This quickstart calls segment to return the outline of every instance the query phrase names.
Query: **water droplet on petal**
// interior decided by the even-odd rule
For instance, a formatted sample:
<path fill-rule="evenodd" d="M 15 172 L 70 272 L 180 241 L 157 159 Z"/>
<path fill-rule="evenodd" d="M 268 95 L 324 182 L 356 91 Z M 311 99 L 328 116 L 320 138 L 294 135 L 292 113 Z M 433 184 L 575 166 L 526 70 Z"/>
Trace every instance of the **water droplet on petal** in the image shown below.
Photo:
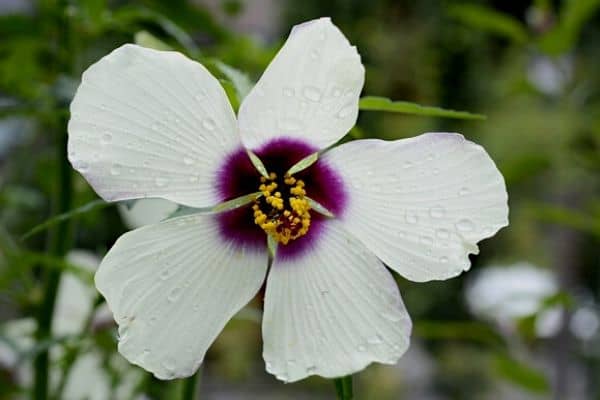
<path fill-rule="evenodd" d="M 407 161 L 403 164 L 403 168 L 406 169 L 408 169 L 412 167 L 413 165 L 413 163 L 409 161 Z"/>
<path fill-rule="evenodd" d="M 180 287 L 176 287 L 172 289 L 171 290 L 167 298 L 169 300 L 167 301 L 173 302 L 178 300 L 182 292 L 182 290 Z"/>
<path fill-rule="evenodd" d="M 464 232 L 470 232 L 474 230 L 475 229 L 475 225 L 474 224 L 471 220 L 467 219 L 461 219 L 456 223 L 456 227 L 459 231 Z"/>
<path fill-rule="evenodd" d="M 168 357 L 163 360 L 162 365 L 168 372 L 172 373 L 174 372 L 176 367 L 176 363 L 175 359 L 171 357 Z"/>
<path fill-rule="evenodd" d="M 306 371 L 307 375 L 311 375 L 315 374 L 317 370 L 316 366 L 308 366 L 306 369 Z"/>
<path fill-rule="evenodd" d="M 359 345 L 357 349 L 359 352 L 363 352 L 366 351 L 366 346 L 362 345 Z"/>
<path fill-rule="evenodd" d="M 409 211 L 408 210 L 405 214 L 405 219 L 407 223 L 412 224 L 416 224 L 418 221 L 418 217 L 415 212 Z"/>
<path fill-rule="evenodd" d="M 189 165 L 195 164 L 194 163 L 195 161 L 190 157 L 184 157 L 183 160 L 184 164 Z"/>
<path fill-rule="evenodd" d="M 421 236 L 420 241 L 423 245 L 428 246 L 432 246 L 433 244 L 433 240 L 431 237 L 427 236 Z"/>
<path fill-rule="evenodd" d="M 334 87 L 332 90 L 332 97 L 336 98 L 342 95 L 342 90 L 338 87 Z"/>
<path fill-rule="evenodd" d="M 216 128 L 216 124 L 214 120 L 211 118 L 207 118 L 202 121 L 202 126 L 206 129 L 210 131 L 214 130 Z"/>
<path fill-rule="evenodd" d="M 373 337 L 368 339 L 368 343 L 372 345 L 377 345 L 383 343 L 383 341 L 380 335 L 377 335 Z"/>
<path fill-rule="evenodd" d="M 319 58 L 319 54 L 318 51 L 314 50 L 312 51 L 311 51 L 310 55 L 311 59 L 316 60 Z"/>
<path fill-rule="evenodd" d="M 290 97 L 294 96 L 294 89 L 289 87 L 285 87 L 283 90 L 283 93 L 285 97 Z"/>
<path fill-rule="evenodd" d="M 469 194 L 470 190 L 466 187 L 463 187 L 459 190 L 458 195 L 460 196 L 464 196 L 468 194 Z"/>
<path fill-rule="evenodd" d="M 320 101 L 322 96 L 321 90 L 315 87 L 311 86 L 308 86 L 304 88 L 303 93 L 306 98 L 311 101 L 316 102 Z"/>
<path fill-rule="evenodd" d="M 101 144 L 105 145 L 109 144 L 112 140 L 112 135 L 110 132 L 106 131 L 105 132 L 101 137 Z"/>
<path fill-rule="evenodd" d="M 341 119 L 347 118 L 348 117 L 352 114 L 355 109 L 355 105 L 353 104 L 349 104 L 345 106 L 338 112 L 337 117 Z"/>
<path fill-rule="evenodd" d="M 189 182 L 192 183 L 198 182 L 199 179 L 198 176 L 192 175 L 194 176 L 190 176 L 188 179 Z"/>
<path fill-rule="evenodd" d="M 442 218 L 445 214 L 445 209 L 441 206 L 435 206 L 431 208 L 430 208 L 429 212 L 431 217 L 434 218 Z"/>
<path fill-rule="evenodd" d="M 446 264 L 449 260 L 447 256 L 441 256 L 439 259 L 440 262 L 445 264 L 445 262 Z"/>
<path fill-rule="evenodd" d="M 446 229 L 441 228 L 443 229 L 439 229 L 436 231 L 436 235 L 438 238 L 445 239 L 446 239 L 450 237 L 450 232 Z"/>
<path fill-rule="evenodd" d="M 162 177 L 156 177 L 155 180 L 155 185 L 158 187 L 164 187 L 169 183 L 169 179 Z"/>
<path fill-rule="evenodd" d="M 119 164 L 115 163 L 116 164 L 113 164 L 110 170 L 111 175 L 116 176 L 121 174 L 121 167 Z"/>

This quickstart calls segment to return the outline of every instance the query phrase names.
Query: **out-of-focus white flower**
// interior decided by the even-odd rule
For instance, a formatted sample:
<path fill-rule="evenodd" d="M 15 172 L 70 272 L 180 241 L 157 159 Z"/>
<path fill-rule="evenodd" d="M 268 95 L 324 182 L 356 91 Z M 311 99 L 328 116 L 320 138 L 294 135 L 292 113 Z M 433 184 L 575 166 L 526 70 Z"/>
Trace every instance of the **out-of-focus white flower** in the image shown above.
<path fill-rule="evenodd" d="M 362 140 L 327 149 L 342 138 L 356 122 L 365 73 L 359 54 L 328 17 L 295 26 L 285 44 L 241 104 L 237 119 L 221 85 L 204 67 L 180 54 L 124 44 L 86 70 L 71 106 L 69 129 L 69 158 L 102 198 L 111 201 L 159 197 L 193 208 L 211 207 L 241 198 L 249 200 L 235 208 L 212 208 L 215 213 L 193 214 L 146 226 L 123 235 L 105 257 L 96 275 L 96 286 L 106 299 L 119 326 L 119 350 L 127 359 L 164 379 L 189 376 L 197 370 L 207 349 L 230 318 L 258 292 L 267 274 L 268 239 L 278 247 L 267 279 L 263 331 L 265 368 L 283 381 L 295 381 L 311 375 L 334 377 L 355 373 L 373 362 L 395 363 L 408 347 L 411 323 L 396 285 L 384 263 L 410 280 L 423 281 L 453 278 L 470 267 L 468 253 L 478 253 L 477 241 L 490 237 L 508 223 L 507 195 L 503 178 L 484 149 L 458 134 L 434 133 L 399 141 Z"/>
<path fill-rule="evenodd" d="M 553 59 L 546 56 L 535 56 L 531 60 L 527 69 L 527 76 L 530 83 L 540 92 L 550 96 L 560 95 L 563 91 L 567 84 L 571 81 L 573 72 L 573 61 L 571 57 L 565 56 L 559 58 Z"/>
<path fill-rule="evenodd" d="M 164 220 L 176 211 L 179 206 L 177 204 L 167 200 L 158 198 L 151 199 L 142 199 L 135 201 L 132 205 L 118 204 L 118 210 L 124 223 L 128 228 L 133 229 L 146 225 L 157 223 Z"/>
<path fill-rule="evenodd" d="M 558 292 L 558 284 L 556 278 L 551 271 L 537 267 L 525 262 L 521 262 L 508 266 L 494 266 L 486 267 L 479 271 L 469 283 L 465 293 L 467 305 L 473 313 L 488 320 L 496 322 L 503 328 L 514 329 L 516 319 L 536 314 L 535 329 L 537 337 L 552 337 L 559 331 L 562 321 L 562 307 L 543 308 L 544 301 Z"/>
<path fill-rule="evenodd" d="M 572 316 L 570 322 L 570 329 L 574 336 L 581 340 L 590 340 L 597 334 L 600 327 L 600 320 L 596 308 L 585 306 L 576 310 Z"/>

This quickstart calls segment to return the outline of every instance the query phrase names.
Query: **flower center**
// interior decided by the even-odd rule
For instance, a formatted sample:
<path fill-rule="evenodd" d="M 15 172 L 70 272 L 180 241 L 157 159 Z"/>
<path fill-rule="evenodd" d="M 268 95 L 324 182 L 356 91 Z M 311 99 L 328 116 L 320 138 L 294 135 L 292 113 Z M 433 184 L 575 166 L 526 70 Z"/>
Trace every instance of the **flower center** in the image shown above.
<path fill-rule="evenodd" d="M 270 236 L 278 242 L 286 245 L 291 241 L 303 236 L 308 232 L 311 222 L 310 205 L 306 196 L 305 185 L 303 181 L 287 174 L 283 176 L 283 180 L 278 180 L 277 173 L 271 172 L 269 178 L 261 177 L 259 189 L 264 195 L 255 201 L 253 207 L 254 223 L 264 230 Z"/>

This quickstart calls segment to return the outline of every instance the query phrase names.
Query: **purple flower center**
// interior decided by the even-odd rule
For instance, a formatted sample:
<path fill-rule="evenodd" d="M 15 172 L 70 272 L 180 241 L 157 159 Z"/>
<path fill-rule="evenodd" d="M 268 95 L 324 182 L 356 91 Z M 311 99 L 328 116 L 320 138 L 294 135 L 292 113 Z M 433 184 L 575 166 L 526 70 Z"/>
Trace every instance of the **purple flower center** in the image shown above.
<path fill-rule="evenodd" d="M 295 174 L 294 178 L 304 181 L 307 196 L 321 204 L 335 215 L 341 214 L 346 204 L 347 196 L 340 175 L 322 160 L 319 160 L 309 167 Z M 261 176 L 251 162 L 244 148 L 240 148 L 229 155 L 217 171 L 216 184 L 221 201 L 226 201 L 257 191 L 261 184 Z M 256 224 L 252 204 L 240 208 L 219 214 L 220 232 L 223 237 L 241 246 L 261 247 L 266 245 L 266 235 L 264 230 Z M 271 141 L 254 152 L 262 161 L 267 171 L 283 178 L 291 166 L 319 150 L 301 141 L 288 138 L 280 138 Z M 316 242 L 326 217 L 310 209 L 311 224 L 307 234 L 278 247 L 278 257 L 291 258 L 302 253 Z"/>

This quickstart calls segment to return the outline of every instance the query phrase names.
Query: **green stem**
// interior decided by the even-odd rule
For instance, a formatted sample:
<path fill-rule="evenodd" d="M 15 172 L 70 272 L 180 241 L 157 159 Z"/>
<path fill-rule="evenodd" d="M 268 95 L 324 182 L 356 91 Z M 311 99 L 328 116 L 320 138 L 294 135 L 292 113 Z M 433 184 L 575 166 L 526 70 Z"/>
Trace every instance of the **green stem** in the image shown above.
<path fill-rule="evenodd" d="M 200 370 L 193 375 L 183 380 L 183 388 L 182 393 L 181 400 L 197 400 L 197 391 L 198 383 L 200 372 Z"/>
<path fill-rule="evenodd" d="M 71 208 L 72 192 L 72 177 L 71 168 L 67 159 L 67 147 L 66 120 L 61 118 L 56 130 L 59 137 L 57 145 L 58 149 L 58 164 L 56 180 L 58 190 L 55 195 L 54 213 L 63 213 Z M 45 284 L 43 298 L 38 310 L 37 320 L 38 326 L 35 338 L 38 343 L 50 339 L 51 335 L 51 327 L 57 293 L 62 271 L 58 269 L 45 270 L 43 277 Z M 58 224 L 48 232 L 48 251 L 52 256 L 61 257 L 65 255 L 69 248 L 71 233 L 71 227 L 69 222 L 65 221 Z M 35 376 L 33 398 L 37 400 L 46 400 L 48 396 L 48 377 L 49 355 L 47 348 L 38 354 L 34 361 Z"/>
<path fill-rule="evenodd" d="M 338 399 L 341 400 L 353 400 L 353 386 L 352 377 L 353 376 L 349 375 L 344 377 L 334 379 L 334 382 Z"/>

